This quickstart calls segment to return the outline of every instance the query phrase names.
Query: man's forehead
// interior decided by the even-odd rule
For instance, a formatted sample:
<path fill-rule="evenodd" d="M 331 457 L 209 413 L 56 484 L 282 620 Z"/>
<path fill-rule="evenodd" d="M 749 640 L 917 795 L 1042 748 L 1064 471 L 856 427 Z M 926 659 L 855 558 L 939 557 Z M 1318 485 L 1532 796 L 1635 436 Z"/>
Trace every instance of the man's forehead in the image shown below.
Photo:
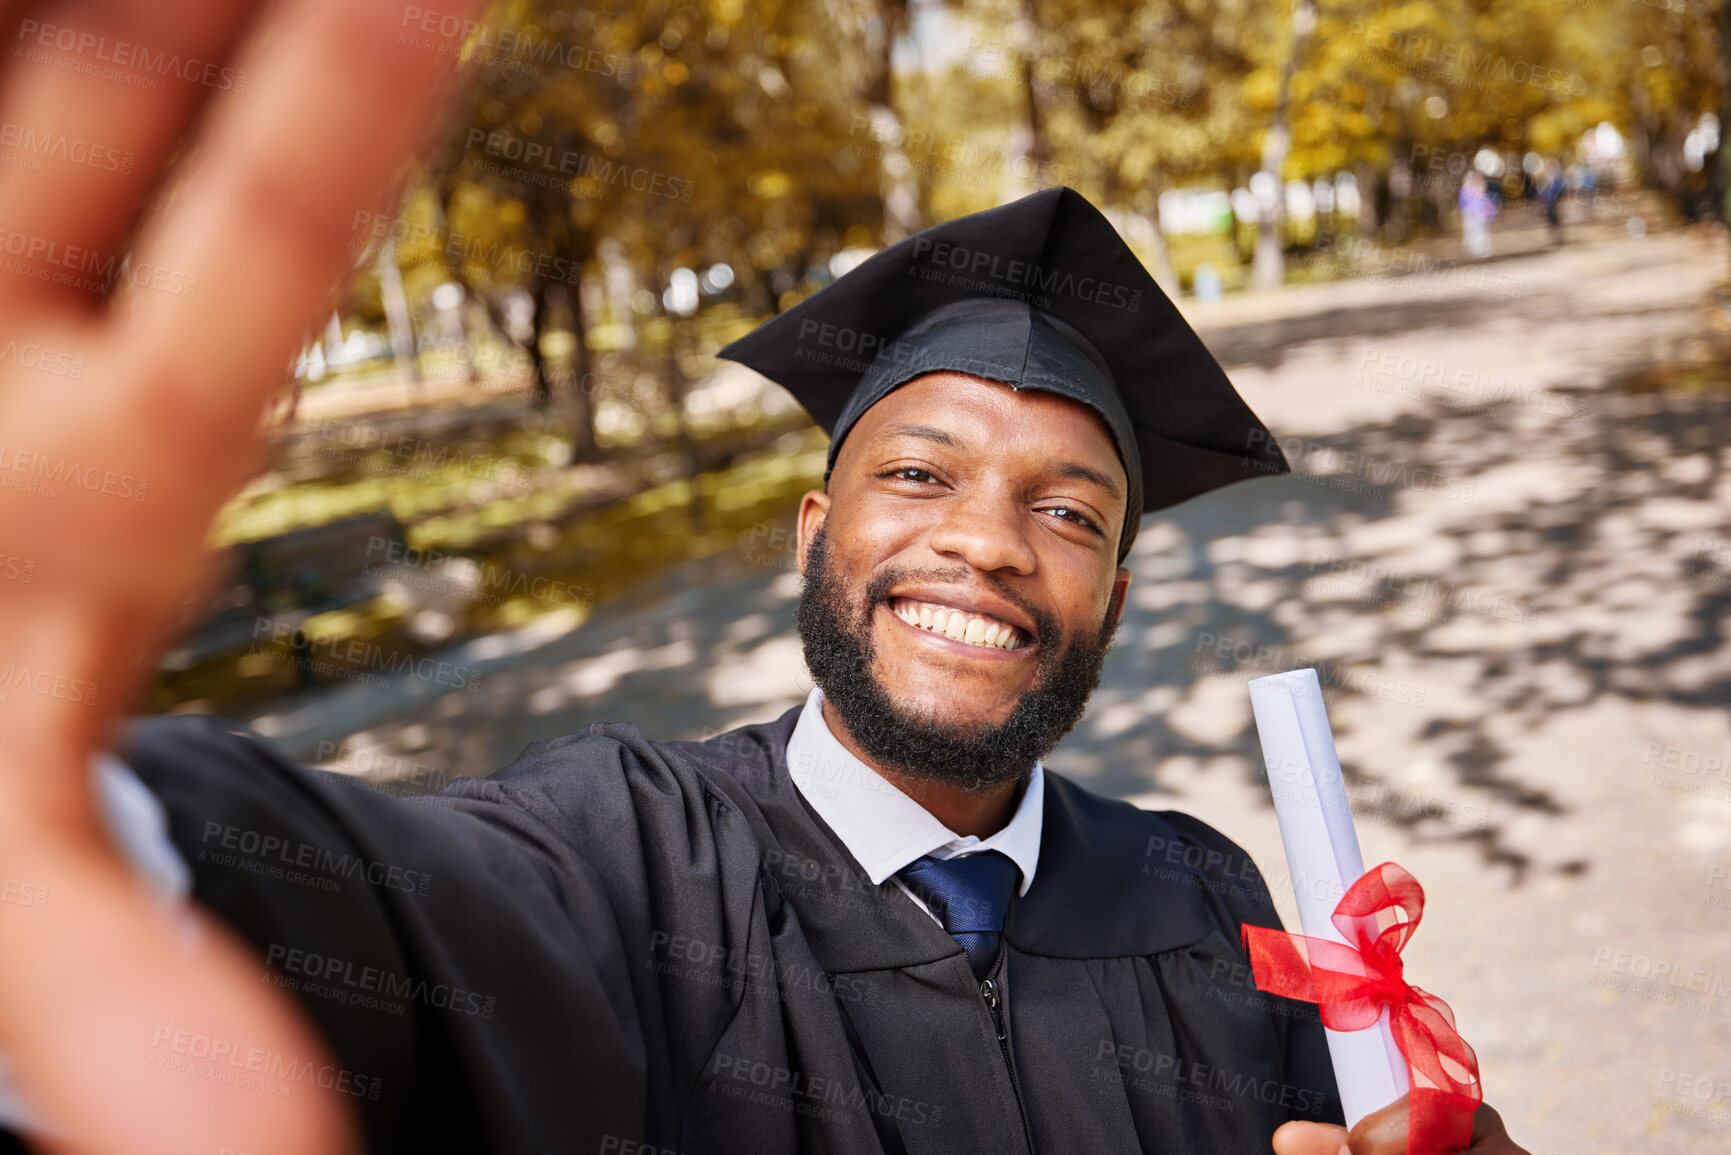
<path fill-rule="evenodd" d="M 920 376 L 891 392 L 860 416 L 853 439 L 863 452 L 891 440 L 911 438 L 959 450 L 980 450 L 1003 444 L 1005 435 L 1032 434 L 1054 459 L 1086 458 L 1081 469 L 1058 467 L 1059 473 L 1101 483 L 1121 497 L 1128 477 L 1105 419 L 1089 406 L 1059 394 L 1036 388 L 1015 388 L 1005 383 L 960 372 L 944 371 Z M 988 429 L 981 426 L 979 416 L 996 410 L 1009 419 Z M 837 463 L 848 456 L 850 445 L 844 442 Z"/>

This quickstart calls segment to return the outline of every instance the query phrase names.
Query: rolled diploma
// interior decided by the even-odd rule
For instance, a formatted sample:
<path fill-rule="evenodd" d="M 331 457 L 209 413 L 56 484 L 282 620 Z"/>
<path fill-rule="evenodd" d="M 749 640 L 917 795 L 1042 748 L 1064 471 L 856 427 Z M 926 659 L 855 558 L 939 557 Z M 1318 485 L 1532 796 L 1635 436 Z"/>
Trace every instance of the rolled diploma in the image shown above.
<path fill-rule="evenodd" d="M 1248 685 L 1303 933 L 1312 937 L 1347 942 L 1332 923 L 1332 912 L 1347 889 L 1365 873 L 1344 784 L 1316 672 L 1308 668 L 1251 680 Z M 1393 1040 L 1386 1007 L 1377 1026 L 1349 1033 L 1324 1029 L 1348 1128 L 1365 1116 L 1395 1101 L 1409 1089 L 1406 1064 Z"/>

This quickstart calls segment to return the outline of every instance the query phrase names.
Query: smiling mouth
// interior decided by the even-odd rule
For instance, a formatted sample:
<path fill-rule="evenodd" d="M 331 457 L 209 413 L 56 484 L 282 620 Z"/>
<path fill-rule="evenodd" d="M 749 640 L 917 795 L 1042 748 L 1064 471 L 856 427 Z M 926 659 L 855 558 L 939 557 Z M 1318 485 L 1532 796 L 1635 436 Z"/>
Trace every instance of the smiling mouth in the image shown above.
<path fill-rule="evenodd" d="M 1008 650 L 1018 650 L 1028 645 L 1029 639 L 1020 629 L 992 616 L 931 602 L 898 597 L 889 600 L 891 611 L 910 625 L 971 645 Z"/>

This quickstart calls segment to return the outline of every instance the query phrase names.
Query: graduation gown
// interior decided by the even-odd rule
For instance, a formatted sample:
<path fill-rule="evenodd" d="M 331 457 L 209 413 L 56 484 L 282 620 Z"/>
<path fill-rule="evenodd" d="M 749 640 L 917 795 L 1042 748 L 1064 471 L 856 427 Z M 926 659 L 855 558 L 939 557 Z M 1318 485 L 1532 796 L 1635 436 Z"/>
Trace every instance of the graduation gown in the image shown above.
<path fill-rule="evenodd" d="M 894 884 L 875 886 L 792 785 L 784 754 L 799 708 L 770 723 L 744 727 L 701 743 L 648 741 L 629 725 L 600 725 L 534 747 L 488 779 L 462 780 L 433 798 L 392 798 L 285 762 L 265 747 L 200 718 L 155 718 L 134 726 L 123 754 L 167 807 L 173 841 L 195 871 L 195 896 L 258 948 L 261 980 L 290 989 L 329 1041 L 338 1069 L 296 1070 L 269 1056 L 247 1055 L 247 1075 L 281 1088 L 314 1081 L 354 1097 L 371 1151 L 425 1151 L 945 1155 L 967 1152 L 1257 1152 L 1287 1118 L 1341 1119 L 1316 1008 L 1256 993 L 1240 945 L 1240 924 L 1279 925 L 1264 886 L 1240 848 L 1201 822 L 1176 812 L 1145 812 L 1048 774 L 1039 867 L 1029 892 L 1013 901 L 990 988 L 976 981 L 960 947 Z"/>

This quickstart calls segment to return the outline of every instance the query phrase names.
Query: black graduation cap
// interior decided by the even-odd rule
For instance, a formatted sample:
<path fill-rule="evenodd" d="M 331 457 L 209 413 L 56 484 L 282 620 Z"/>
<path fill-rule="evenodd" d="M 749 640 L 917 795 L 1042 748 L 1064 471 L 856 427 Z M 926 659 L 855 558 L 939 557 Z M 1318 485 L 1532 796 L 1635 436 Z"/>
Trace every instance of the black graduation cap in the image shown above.
<path fill-rule="evenodd" d="M 886 248 L 817 293 L 721 350 L 720 356 L 743 364 L 786 387 L 830 436 L 829 469 L 848 431 L 866 409 L 902 384 L 928 373 L 950 370 L 1067 396 L 1096 409 L 1111 431 L 1130 482 L 1130 502 L 1118 552 L 1121 561 L 1136 536 L 1141 515 L 1241 480 L 1290 471 L 1280 450 L 1201 341 L 1100 211 L 1071 188 L 1055 186 L 1003 206 L 942 223 Z"/>

